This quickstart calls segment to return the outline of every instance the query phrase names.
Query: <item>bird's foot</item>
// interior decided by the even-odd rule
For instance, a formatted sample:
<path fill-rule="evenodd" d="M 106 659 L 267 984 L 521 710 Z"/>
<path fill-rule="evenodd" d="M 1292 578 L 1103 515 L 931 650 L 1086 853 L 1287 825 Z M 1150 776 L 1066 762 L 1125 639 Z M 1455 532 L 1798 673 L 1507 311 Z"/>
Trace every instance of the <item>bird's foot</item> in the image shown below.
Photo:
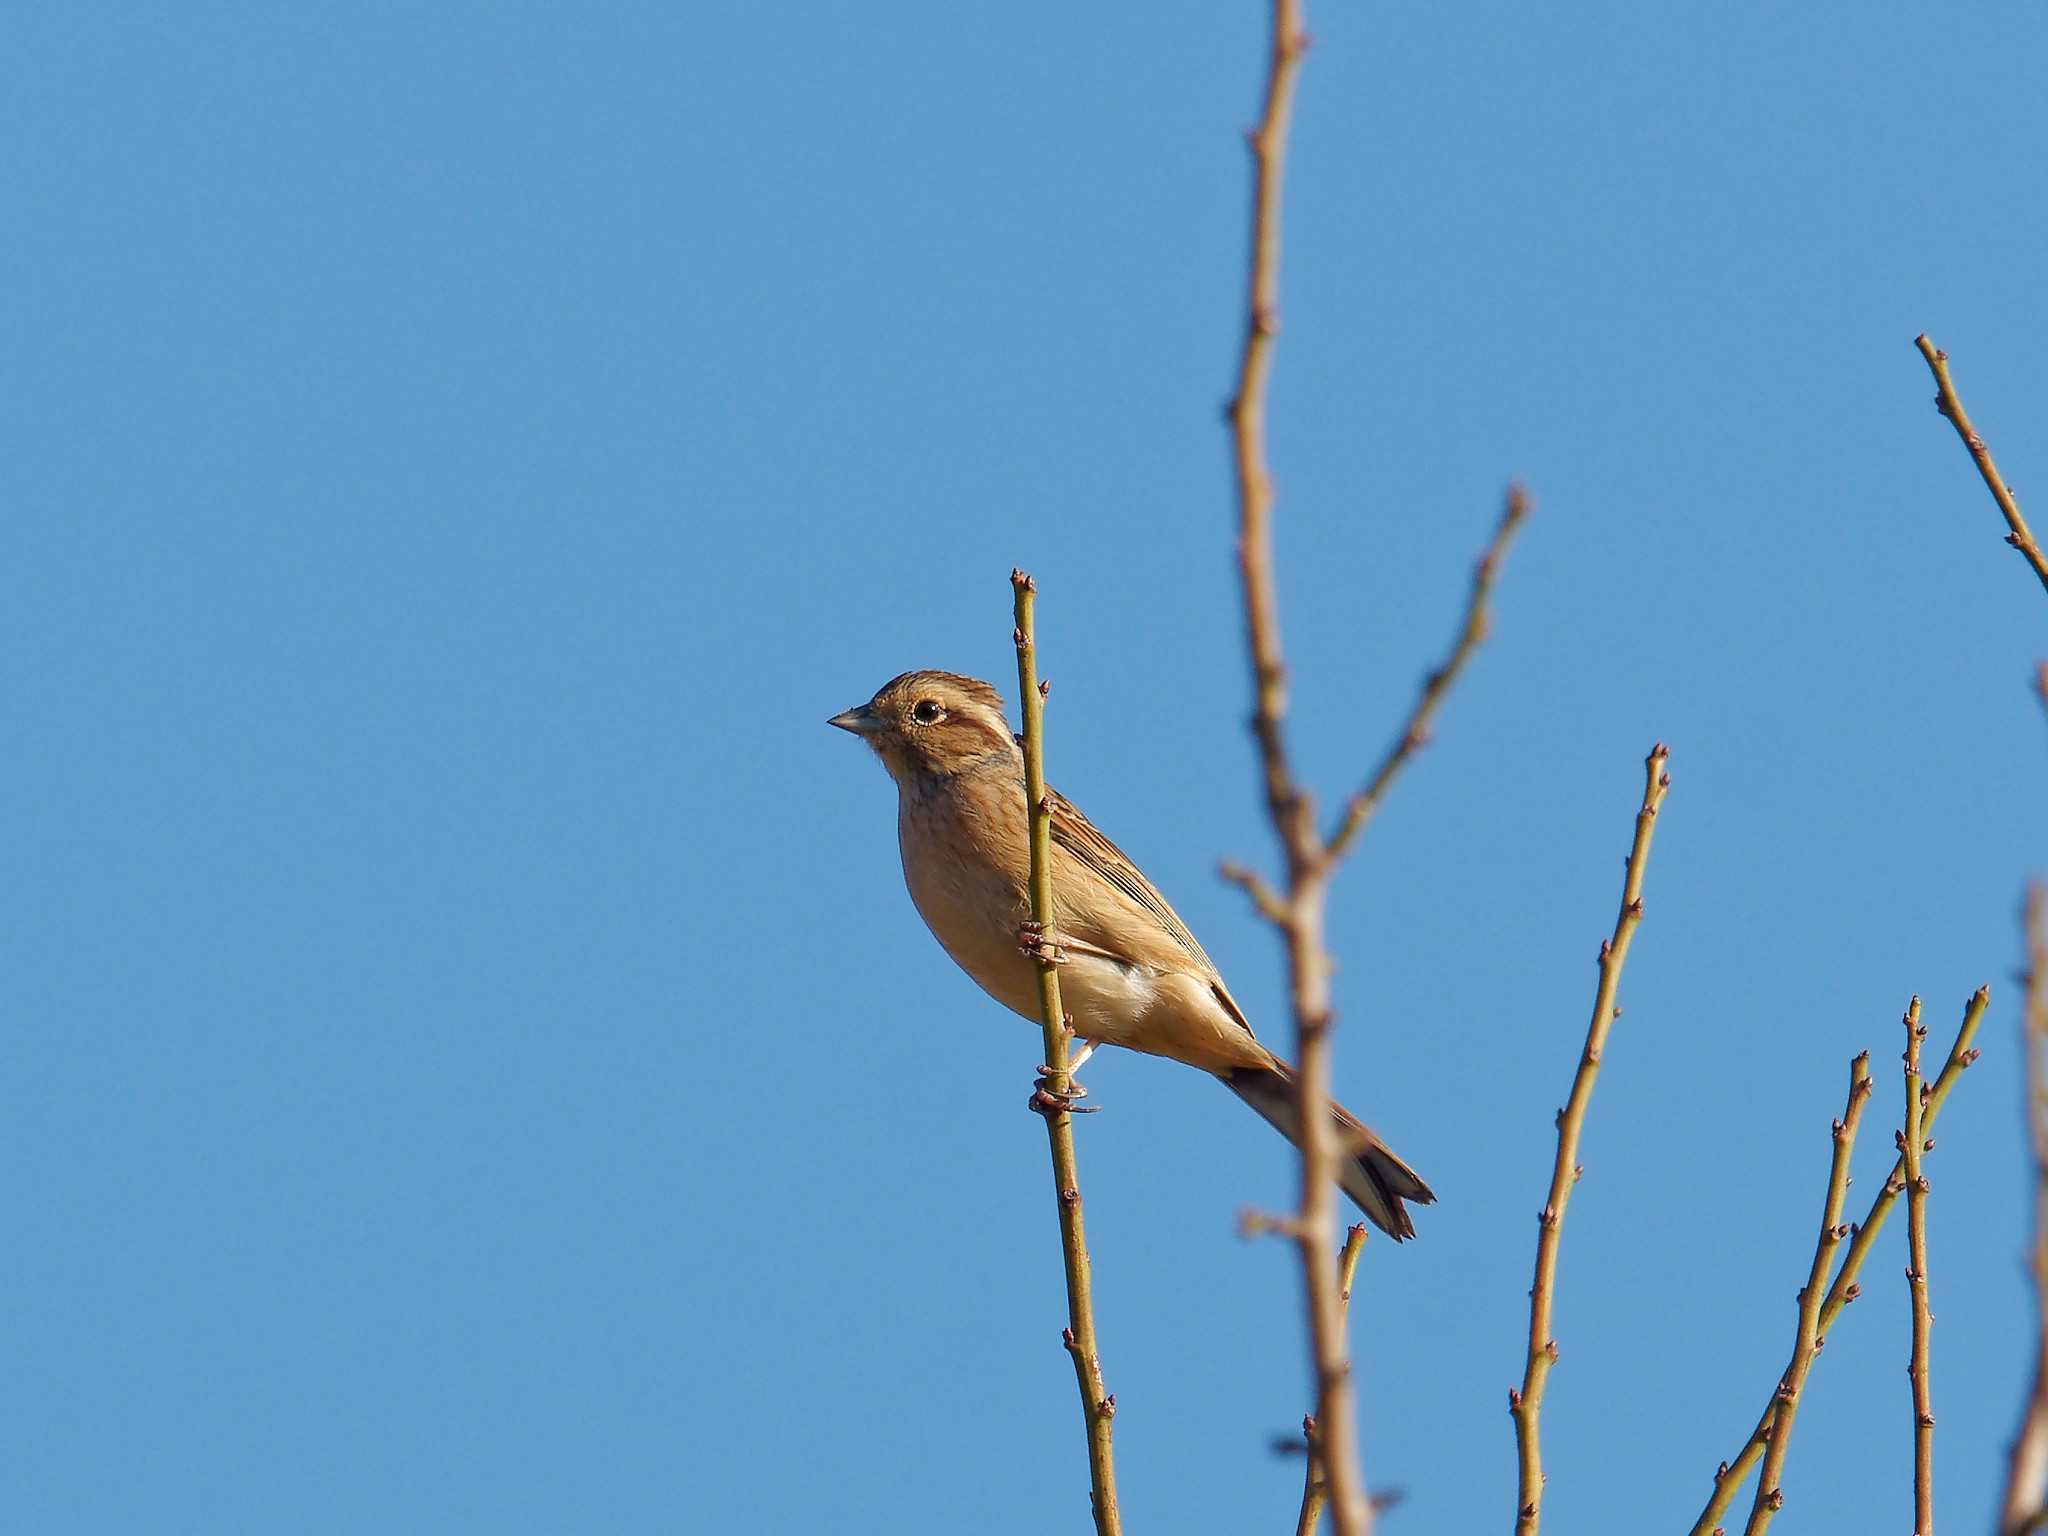
<path fill-rule="evenodd" d="M 1023 954 L 1034 961 L 1055 965 L 1064 965 L 1068 958 L 1061 950 L 1055 933 L 1050 926 L 1034 921 L 1027 921 L 1018 928 L 1017 935 L 1018 945 Z"/>
<path fill-rule="evenodd" d="M 1074 1114 L 1099 1112 L 1101 1106 L 1083 1106 L 1078 1101 L 1087 1097 L 1086 1090 L 1071 1077 L 1072 1067 L 1079 1063 L 1069 1063 L 1066 1092 L 1054 1092 L 1049 1086 L 1055 1075 L 1048 1067 L 1041 1065 L 1036 1068 L 1036 1083 L 1026 1106 L 1032 1111 L 1047 1117 L 1058 1113 Z"/>

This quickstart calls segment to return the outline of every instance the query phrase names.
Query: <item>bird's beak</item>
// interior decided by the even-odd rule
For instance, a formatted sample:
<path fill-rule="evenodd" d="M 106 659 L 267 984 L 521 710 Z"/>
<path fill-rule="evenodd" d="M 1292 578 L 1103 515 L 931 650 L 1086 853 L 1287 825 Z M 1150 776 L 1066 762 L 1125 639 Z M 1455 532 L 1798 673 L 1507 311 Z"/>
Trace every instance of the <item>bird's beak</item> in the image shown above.
<path fill-rule="evenodd" d="M 882 728 L 882 723 L 866 704 L 831 717 L 826 723 L 859 735 L 872 734 Z"/>

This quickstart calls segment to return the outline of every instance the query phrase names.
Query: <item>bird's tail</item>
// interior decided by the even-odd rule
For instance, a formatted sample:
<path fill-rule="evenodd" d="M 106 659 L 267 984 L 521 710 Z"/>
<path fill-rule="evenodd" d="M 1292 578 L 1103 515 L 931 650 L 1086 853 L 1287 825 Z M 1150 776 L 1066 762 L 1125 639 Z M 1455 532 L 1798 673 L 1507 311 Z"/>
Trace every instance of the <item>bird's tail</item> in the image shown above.
<path fill-rule="evenodd" d="M 1374 1133 L 1334 1101 L 1329 1105 L 1339 1131 L 1340 1159 L 1338 1184 L 1374 1224 L 1398 1241 L 1416 1234 L 1403 1200 L 1433 1204 L 1435 1195 L 1418 1175 L 1384 1145 Z M 1293 1143 L 1299 1144 L 1300 1122 L 1295 1075 L 1291 1067 L 1276 1061 L 1272 1067 L 1241 1068 L 1219 1076 L 1226 1086 Z"/>

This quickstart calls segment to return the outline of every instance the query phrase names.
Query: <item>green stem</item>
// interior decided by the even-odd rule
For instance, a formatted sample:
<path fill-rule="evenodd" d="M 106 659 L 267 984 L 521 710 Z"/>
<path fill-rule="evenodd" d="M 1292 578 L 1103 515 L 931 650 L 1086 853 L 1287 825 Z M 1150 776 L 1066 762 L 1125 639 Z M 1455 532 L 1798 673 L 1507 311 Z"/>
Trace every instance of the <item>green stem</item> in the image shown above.
<path fill-rule="evenodd" d="M 1032 1101 L 1047 1125 L 1063 1251 L 1069 1321 L 1062 1338 L 1074 1365 L 1084 1415 L 1091 1480 L 1091 1501 L 1098 1536 L 1122 1536 L 1111 1445 L 1115 1398 L 1104 1391 L 1092 1301 L 1092 1274 L 1086 1243 L 1069 1097 L 1073 1088 L 1068 1065 L 1068 1030 L 1054 957 L 1056 928 L 1051 869 L 1051 806 L 1043 770 L 1043 687 L 1037 677 L 1034 637 L 1035 582 L 1021 570 L 1012 572 L 1014 627 L 1024 728 L 1025 789 L 1030 820 L 1031 910 L 1045 937 L 1037 964 L 1044 1056 L 1044 1078 Z"/>
<path fill-rule="evenodd" d="M 1875 1198 L 1863 1222 L 1857 1227 L 1820 1313 L 1818 1336 L 1823 1342 L 1836 1317 L 1861 1291 L 1855 1279 L 1904 1184 L 1903 1158 L 1897 1161 Z M 1737 1456 L 1717 1470 L 1714 1491 L 1688 1536 L 1709 1536 L 1763 1455 L 1772 1434 L 1778 1402 L 1774 1391 L 1773 1397 Z M 1970 1045 L 1990 1001 L 1988 985 L 1972 996 L 1946 1062 L 1927 1099 L 1922 1128 L 1930 1133 L 1943 1103 L 1959 1077 L 1980 1054 Z"/>
<path fill-rule="evenodd" d="M 1832 1123 L 1833 1151 L 1820 1233 L 1806 1286 L 1798 1293 L 1799 1315 L 1794 1351 L 1778 1392 L 1774 1426 L 1745 1536 L 1762 1536 L 1783 1501 L 1781 1479 L 1794 1419 L 1806 1379 L 1820 1346 L 1820 1314 L 1825 1287 L 1836 1246 L 1848 1234 L 1840 1219 L 1849 1183 L 1850 1160 L 1863 1108 L 1872 1090 L 1867 1050 L 1852 1061 L 1850 1089 L 1844 1115 Z"/>

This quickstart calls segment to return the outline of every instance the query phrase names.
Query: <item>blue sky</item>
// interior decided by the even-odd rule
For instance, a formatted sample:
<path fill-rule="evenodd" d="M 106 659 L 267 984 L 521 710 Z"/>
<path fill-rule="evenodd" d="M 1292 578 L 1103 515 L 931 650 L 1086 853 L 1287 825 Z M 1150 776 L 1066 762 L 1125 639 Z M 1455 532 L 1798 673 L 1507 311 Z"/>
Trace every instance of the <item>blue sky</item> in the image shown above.
<path fill-rule="evenodd" d="M 1008 570 L 1038 573 L 1052 775 L 1178 905 L 1266 1036 L 1285 1042 L 1278 950 L 1214 867 L 1273 855 L 1254 789 L 1221 412 L 1238 338 L 1249 124 L 1264 60 L 1260 6 L 980 6 L 77 5 L 19 17 L 1 71 L 7 559 L 0 566 L 8 819 L 0 1165 L 10 1223 L 1 1512 L 24 1531 L 1081 1528 L 1086 1500 L 1041 1127 L 1023 1111 L 1037 1037 L 950 969 L 902 893 L 887 782 L 824 718 L 916 665 L 1010 680 Z M 1987 979 L 1986 1057 L 1951 1100 L 1930 1165 L 1940 1514 L 1983 1529 L 2023 1380 L 2025 1211 L 2013 986 L 2021 882 L 2048 862 L 2043 718 L 2026 691 L 2048 610 L 1944 422 L 1911 337 L 1931 330 L 2022 498 L 2048 481 L 2040 291 L 2043 18 L 2037 7 L 1315 7 L 1297 123 L 1273 434 L 1282 589 L 1303 772 L 1334 799 L 1372 762 L 1433 658 L 1511 476 L 1538 502 L 1499 592 L 1497 632 L 1333 896 L 1341 1090 L 1440 1191 L 1414 1245 L 1370 1247 L 1354 1312 L 1368 1471 L 1409 1493 L 1392 1531 L 1505 1528 L 1533 1227 L 1651 741 L 1670 742 L 1674 781 L 1565 1237 L 1547 1436 L 1550 1522 L 1586 1532 L 1685 1528 L 1783 1367 L 1849 1057 L 1870 1047 L 1879 1078 L 1853 1201 L 1889 1166 L 1901 1007 L 1921 992 L 1939 1044 Z M 1301 1468 L 1268 1452 L 1308 1399 L 1291 1254 L 1234 1235 L 1238 1210 L 1288 1198 L 1285 1145 L 1197 1073 L 1105 1056 L 1080 1144 L 1131 1529 L 1287 1529 Z M 1818 1369 L 1791 1456 L 1784 1529 L 1904 1529 L 1910 1511 L 1902 1234 L 1890 1231 Z"/>

